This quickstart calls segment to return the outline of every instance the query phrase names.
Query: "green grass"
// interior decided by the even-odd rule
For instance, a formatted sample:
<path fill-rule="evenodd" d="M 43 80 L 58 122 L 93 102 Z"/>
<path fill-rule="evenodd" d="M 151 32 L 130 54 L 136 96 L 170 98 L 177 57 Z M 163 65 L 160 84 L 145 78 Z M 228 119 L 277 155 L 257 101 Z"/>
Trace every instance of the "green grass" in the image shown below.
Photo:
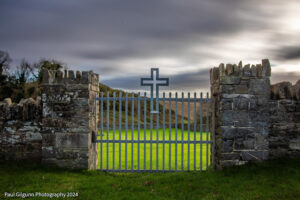
<path fill-rule="evenodd" d="M 127 165 L 127 169 L 132 169 L 132 159 L 133 161 L 133 168 L 134 170 L 138 169 L 138 156 L 140 159 L 140 169 L 144 169 L 144 165 L 146 162 L 146 170 L 151 170 L 151 164 L 150 155 L 152 149 L 152 170 L 163 170 L 163 161 L 165 161 L 165 170 L 175 170 L 176 167 L 175 162 L 177 157 L 177 170 L 201 170 L 199 169 L 206 170 L 211 163 L 210 160 L 210 145 L 203 144 L 201 145 L 197 143 L 195 147 L 194 144 L 181 144 L 182 139 L 181 130 L 178 129 L 177 134 L 177 155 L 176 152 L 176 144 L 164 144 L 156 144 L 157 139 L 163 142 L 163 129 L 159 129 L 158 139 L 156 130 L 152 130 L 152 137 L 153 143 L 151 149 L 151 144 L 147 143 L 145 147 L 143 143 L 140 144 L 140 157 L 138 154 L 138 144 L 127 143 L 127 163 L 125 159 L 126 151 L 126 144 L 121 142 L 121 169 L 126 169 L 126 163 Z M 99 152 L 98 150 L 99 159 L 98 168 L 109 169 L 113 169 L 113 163 L 116 169 L 119 169 L 119 143 L 111 143 L 107 144 L 105 140 L 107 140 L 107 132 L 103 132 L 102 140 L 104 141 L 102 144 L 102 152 L 101 149 L 101 142 L 98 146 Z M 169 140 L 169 135 L 171 140 L 175 140 L 176 136 L 175 129 L 171 129 L 171 135 L 169 129 L 165 129 L 165 140 Z M 127 140 L 135 139 L 133 140 L 138 140 L 138 131 L 134 130 L 133 135 L 131 130 L 128 130 L 127 135 Z M 151 135 L 150 130 L 146 130 L 146 134 L 144 134 L 144 130 L 140 130 L 140 141 L 145 140 L 144 135 L 146 135 L 146 140 L 151 140 Z M 195 133 L 191 130 L 190 135 L 190 141 L 199 141 L 201 136 L 200 132 Z M 126 134 L 123 129 L 120 136 L 117 129 L 114 136 L 117 141 L 121 135 L 121 140 L 125 140 Z M 202 141 L 210 140 L 209 135 L 204 132 L 202 134 Z M 109 140 L 113 140 L 113 131 L 109 131 L 108 136 Z M 185 130 L 183 135 L 186 142 L 188 139 L 188 131 Z M 144 155 L 144 147 L 146 150 L 146 158 Z M 115 156 L 115 161 L 113 161 L 113 156 Z M 196 161 L 194 166 L 194 156 Z M 107 154 L 107 145 L 108 147 L 108 157 Z M 158 159 L 156 154 L 158 150 Z M 201 166 L 201 158 L 202 160 L 202 169 Z M 100 135 L 97 139 L 101 139 Z M 158 169 L 156 164 L 158 161 Z M 190 158 L 188 160 L 188 153 Z M 103 158 L 100 158 L 102 154 Z M 132 145 L 133 147 L 133 153 L 132 150 Z M 183 149 L 183 155 L 182 152 L 182 147 Z"/>
<path fill-rule="evenodd" d="M 243 166 L 234 167 L 220 171 L 208 170 L 204 172 L 153 173 L 106 173 L 102 172 L 81 170 L 77 171 L 62 169 L 28 163 L 0 163 L 0 199 L 15 199 L 13 198 L 4 198 L 4 192 L 46 192 L 50 193 L 65 192 L 78 192 L 80 196 L 76 199 L 89 200 L 89 199 L 106 200 L 122 199 L 153 200 L 179 199 L 196 200 L 219 200 L 223 199 L 252 200 L 259 200 L 264 199 L 269 200 L 300 199 L 300 159 L 296 160 L 279 160 L 250 164 Z"/>

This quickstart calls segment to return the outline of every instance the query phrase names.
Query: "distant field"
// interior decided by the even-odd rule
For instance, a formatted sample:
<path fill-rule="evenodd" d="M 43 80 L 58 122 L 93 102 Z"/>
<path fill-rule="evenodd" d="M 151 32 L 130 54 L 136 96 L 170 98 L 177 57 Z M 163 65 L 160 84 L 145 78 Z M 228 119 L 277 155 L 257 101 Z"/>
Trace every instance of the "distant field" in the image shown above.
<path fill-rule="evenodd" d="M 151 165 L 150 156 L 152 149 L 152 170 L 157 170 L 156 164 L 158 161 L 158 169 L 163 170 L 163 153 L 164 151 L 165 169 L 169 171 L 169 163 L 172 170 L 175 170 L 175 154 L 176 144 L 164 144 L 155 144 L 156 140 L 163 141 L 165 135 L 165 140 L 169 140 L 169 136 L 171 135 L 171 140 L 175 140 L 176 136 L 175 129 L 166 129 L 164 134 L 163 129 L 159 129 L 158 139 L 156 130 L 153 130 L 152 135 L 152 140 L 154 140 L 151 149 L 151 144 L 147 143 L 145 147 L 143 143 L 140 143 L 140 169 L 144 169 L 144 163 L 146 163 L 146 169 L 150 170 Z M 195 164 L 196 170 L 200 170 L 200 163 L 202 159 L 202 170 L 207 169 L 206 165 L 210 166 L 210 145 L 203 144 L 201 145 L 197 143 L 195 147 L 194 144 L 181 144 L 182 139 L 181 130 L 178 129 L 177 134 L 177 138 L 178 142 L 177 147 L 177 170 L 188 170 L 188 166 L 190 166 L 190 170 L 194 170 L 194 155 L 196 160 Z M 102 138 L 103 142 L 101 152 L 101 143 L 98 143 L 99 154 L 98 152 L 99 159 L 98 168 L 102 167 L 104 169 L 113 169 L 114 164 L 115 169 L 119 169 L 119 143 L 111 143 L 107 144 L 105 140 L 107 140 L 107 132 L 104 131 Z M 121 143 L 121 169 L 125 169 L 127 164 L 127 169 L 132 169 L 132 159 L 133 161 L 133 169 L 138 169 L 138 144 L 127 143 L 127 162 L 125 162 L 126 157 L 125 154 L 125 143 Z M 123 129 L 120 136 L 117 129 L 113 136 L 113 131 L 109 131 L 108 137 L 111 141 L 114 137 L 117 141 L 121 135 L 121 140 L 125 140 L 126 134 Z M 137 130 L 134 131 L 128 130 L 127 135 L 127 140 L 131 140 L 133 135 L 133 140 L 138 140 L 139 135 Z M 200 141 L 201 136 L 201 132 L 190 132 L 190 141 Z M 202 134 L 202 141 L 210 141 L 210 136 L 204 132 Z M 150 130 L 146 130 L 146 140 L 151 140 L 151 134 Z M 144 130 L 140 130 L 140 140 L 144 141 Z M 184 131 L 183 140 L 188 140 L 188 131 Z M 190 155 L 190 162 L 188 165 L 188 151 Z M 146 151 L 146 158 L 144 158 L 144 148 Z M 158 158 L 155 156 L 158 150 Z M 113 154 L 115 157 L 115 161 L 113 161 Z M 183 156 L 183 167 L 181 164 Z M 98 136 L 99 141 L 102 136 Z M 182 149 L 183 145 L 183 154 L 181 153 Z M 109 154 L 107 155 L 107 146 Z M 100 164 L 102 158 L 102 165 Z"/>
<path fill-rule="evenodd" d="M 207 121 L 206 120 L 207 112 L 207 106 L 206 102 L 203 102 L 202 105 L 202 110 L 203 122 Z M 194 121 L 194 104 L 191 98 L 190 107 L 190 120 L 193 121 Z M 196 117 L 197 121 L 199 121 L 201 109 L 201 105 L 198 101 L 198 103 L 196 103 Z M 183 105 L 184 105 L 183 111 L 183 115 L 187 120 L 188 116 L 188 102 L 185 102 Z M 177 103 L 177 108 L 178 116 L 180 116 L 182 115 L 182 104 L 179 100 Z M 171 106 L 171 111 L 172 109 L 175 113 L 176 107 L 176 106 L 175 102 L 172 101 Z M 168 108 L 169 108 L 169 101 L 166 101 L 165 103 L 165 107 Z M 162 102 L 159 103 L 162 105 Z"/>
<path fill-rule="evenodd" d="M 134 107 L 134 114 L 132 119 L 131 108 L 131 103 L 128 104 L 127 118 L 129 125 L 133 119 L 134 123 L 138 123 L 138 112 L 137 114 L 138 106 L 136 101 Z M 114 118 L 116 125 L 118 125 L 119 121 L 119 108 L 116 104 L 115 111 L 115 118 L 113 116 L 113 112 L 112 103 L 110 103 L 109 116 L 109 121 L 111 125 Z M 206 102 L 202 102 L 202 122 L 205 126 L 207 118 L 207 106 Z M 177 122 L 181 124 L 182 114 L 182 103 L 178 101 L 177 104 Z M 185 102 L 183 110 L 184 124 L 188 122 L 189 113 L 188 108 L 188 102 Z M 175 123 L 176 102 L 172 101 L 171 106 L 171 123 Z M 196 116 L 197 124 L 200 125 L 201 105 L 198 101 L 196 104 Z M 169 123 L 169 101 L 165 101 L 165 123 Z M 194 103 L 190 101 L 190 123 L 193 124 L 195 115 L 194 114 Z M 163 105 L 160 101 L 159 114 L 159 123 L 163 125 Z M 103 107 L 103 124 L 106 125 L 107 121 L 107 109 L 106 104 Z M 140 115 L 140 123 L 144 125 L 144 112 L 143 105 L 141 102 Z M 149 108 L 146 112 L 146 118 L 148 124 L 150 121 L 150 111 Z M 121 112 L 122 124 L 125 120 L 125 107 Z M 98 121 L 99 125 L 100 123 L 101 116 L 99 111 Z M 156 122 L 156 116 L 154 115 L 152 119 L 155 124 Z M 122 106 L 124 107 L 124 101 Z"/>

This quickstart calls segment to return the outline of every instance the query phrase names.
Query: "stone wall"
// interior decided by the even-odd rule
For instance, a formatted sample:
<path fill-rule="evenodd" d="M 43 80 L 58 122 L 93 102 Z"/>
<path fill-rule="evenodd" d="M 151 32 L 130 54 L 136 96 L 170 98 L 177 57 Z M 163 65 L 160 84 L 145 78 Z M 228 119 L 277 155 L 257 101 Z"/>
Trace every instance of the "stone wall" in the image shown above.
<path fill-rule="evenodd" d="M 59 71 L 44 70 L 42 84 L 42 98 L 38 97 L 36 100 L 30 99 L 21 100 L 18 104 L 13 104 L 9 98 L 0 103 L 0 159 L 5 160 L 34 160 L 38 162 L 53 164 L 64 167 L 73 168 L 85 168 L 93 169 L 97 160 L 97 153 L 95 150 L 95 145 L 92 141 L 92 134 L 95 134 L 95 98 L 99 92 L 99 77 L 91 71 L 87 72 L 76 72 L 76 77 L 72 70 L 63 72 Z"/>
<path fill-rule="evenodd" d="M 271 68 L 269 62 L 266 58 L 261 64 L 253 65 L 231 64 L 221 65 L 210 70 L 211 89 L 214 105 L 209 106 L 215 108 L 210 116 L 215 115 L 214 125 L 215 135 L 215 163 L 217 169 L 233 165 L 240 165 L 252 161 L 258 161 L 282 157 L 300 157 L 300 80 L 294 85 L 288 82 L 279 83 L 274 85 L 270 85 Z M 70 168 L 85 168 L 94 169 L 97 162 L 97 153 L 96 144 L 91 141 L 95 138 L 95 118 L 100 110 L 95 110 L 95 98 L 99 93 L 99 76 L 91 72 L 79 72 L 67 71 L 63 72 L 59 71 L 43 70 L 42 93 L 42 98 L 21 100 L 18 104 L 12 103 L 9 98 L 0 103 L 0 160 L 27 160 L 47 163 Z"/>
<path fill-rule="evenodd" d="M 92 169 L 94 166 L 94 160 L 96 157 L 94 154 L 94 147 L 92 143 L 92 131 L 94 130 L 95 122 L 94 104 L 95 104 L 94 98 L 99 92 L 99 79 L 98 75 L 91 72 L 76 72 L 76 77 L 73 71 L 65 71 L 64 73 L 60 71 L 53 71 L 43 70 L 42 94 L 43 116 L 42 122 L 43 126 L 41 131 L 43 138 L 42 144 L 43 162 L 46 163 L 53 163 L 59 166 L 73 168 L 88 168 Z"/>
<path fill-rule="evenodd" d="M 284 82 L 276 84 L 271 86 L 270 114 L 270 127 L 269 138 L 270 156 L 271 158 L 288 157 L 300 157 L 300 79 L 294 86 L 289 82 Z"/>
<path fill-rule="evenodd" d="M 237 65 L 227 64 L 225 67 L 223 63 L 218 67 L 213 68 L 210 72 L 211 88 L 211 93 L 215 100 L 215 114 L 216 118 L 215 129 L 215 137 L 216 141 L 215 148 L 215 152 L 216 168 L 220 169 L 226 166 L 243 164 L 249 161 L 262 160 L 268 159 L 269 155 L 269 145 L 268 141 L 269 127 L 269 109 L 270 87 L 270 80 L 271 70 L 269 61 L 267 59 L 262 61 L 262 64 L 252 65 L 248 64 L 243 66 L 241 62 Z"/>
<path fill-rule="evenodd" d="M 36 100 L 32 99 L 25 99 L 21 100 L 18 104 L 11 102 L 11 99 L 6 99 L 2 102 L 0 102 L 0 160 L 33 160 L 38 162 L 41 161 L 42 155 L 42 136 L 40 132 L 41 126 L 41 119 L 42 111 L 40 102 L 41 102 L 40 96 Z"/>

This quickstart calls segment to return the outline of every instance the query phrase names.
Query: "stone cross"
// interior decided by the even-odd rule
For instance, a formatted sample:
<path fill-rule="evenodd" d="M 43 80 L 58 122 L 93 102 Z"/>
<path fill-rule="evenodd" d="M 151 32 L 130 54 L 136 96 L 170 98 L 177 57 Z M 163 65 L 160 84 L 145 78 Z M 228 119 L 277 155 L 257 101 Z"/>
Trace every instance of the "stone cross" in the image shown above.
<path fill-rule="evenodd" d="M 153 91 L 155 87 L 156 94 L 156 98 L 160 97 L 159 96 L 159 86 L 168 86 L 169 84 L 169 78 L 160 78 L 159 75 L 159 68 L 151 68 L 151 77 L 149 78 L 141 78 L 141 86 L 150 86 L 151 90 L 151 98 L 153 98 L 154 91 L 153 93 Z"/>

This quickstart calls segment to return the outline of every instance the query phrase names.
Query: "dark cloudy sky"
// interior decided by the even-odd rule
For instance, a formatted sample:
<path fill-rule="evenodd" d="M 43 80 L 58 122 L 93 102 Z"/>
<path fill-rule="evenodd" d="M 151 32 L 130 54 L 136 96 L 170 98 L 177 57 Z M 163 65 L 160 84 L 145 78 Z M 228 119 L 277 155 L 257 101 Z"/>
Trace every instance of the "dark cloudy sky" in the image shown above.
<path fill-rule="evenodd" d="M 270 58 L 273 70 L 272 83 L 284 80 L 295 81 L 300 78 L 300 0 L 294 0 L 129 0 L 0 0 L 0 49 L 9 52 L 16 65 L 24 58 L 32 62 L 37 61 L 42 58 L 56 59 L 66 64 L 70 69 L 79 70 L 92 70 L 100 74 L 101 82 L 113 87 L 127 89 L 139 89 L 140 77 L 149 75 L 150 67 L 159 67 L 162 76 L 170 77 L 170 86 L 166 90 L 191 91 L 209 91 L 209 68 L 216 66 L 221 62 L 228 63 L 236 63 L 242 60 L 244 64 L 250 63 L 254 64 L 260 63 L 262 58 Z"/>

